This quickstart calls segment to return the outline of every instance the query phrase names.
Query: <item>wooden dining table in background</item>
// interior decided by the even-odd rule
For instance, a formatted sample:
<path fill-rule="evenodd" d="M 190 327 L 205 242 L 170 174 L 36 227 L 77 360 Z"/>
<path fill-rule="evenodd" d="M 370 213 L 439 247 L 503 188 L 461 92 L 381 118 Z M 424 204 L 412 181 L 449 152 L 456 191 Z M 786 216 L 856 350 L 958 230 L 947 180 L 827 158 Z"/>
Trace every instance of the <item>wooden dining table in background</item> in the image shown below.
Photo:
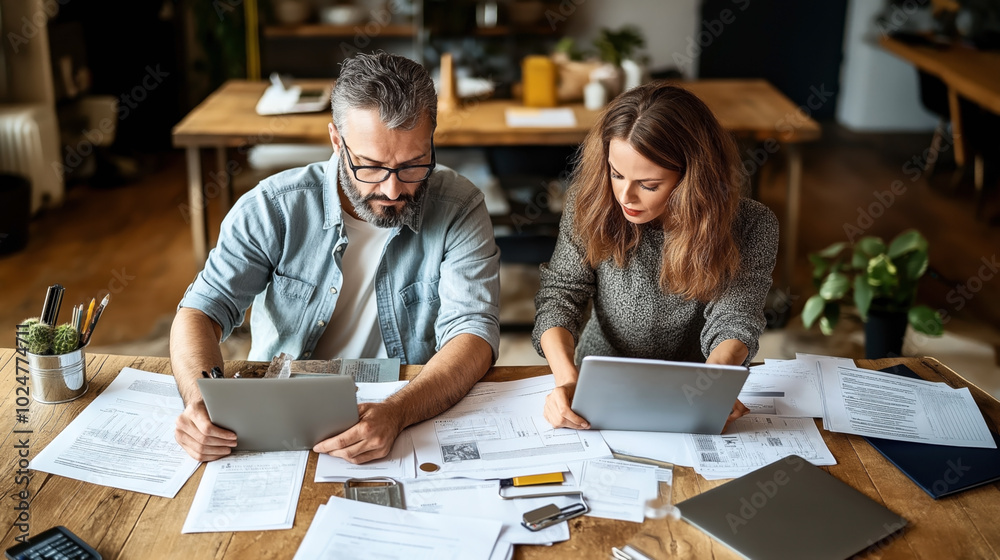
<path fill-rule="evenodd" d="M 256 114 L 255 106 L 269 83 L 264 81 L 229 80 L 197 106 L 172 129 L 173 146 L 185 149 L 188 180 L 188 201 L 185 215 L 190 221 L 195 259 L 199 268 L 203 265 L 210 247 L 205 207 L 211 200 L 219 200 L 224 215 L 232 201 L 232 174 L 239 160 L 230 157 L 229 150 L 236 150 L 241 156 L 254 145 L 298 143 L 329 146 L 328 124 L 332 118 L 328 112 L 319 113 L 263 116 Z M 776 160 L 786 162 L 787 182 L 781 239 L 784 265 L 780 282 L 782 288 L 790 285 L 797 246 L 802 169 L 802 159 L 798 144 L 818 140 L 822 128 L 803 108 L 796 105 L 767 81 L 759 79 L 681 80 L 677 84 L 693 92 L 709 106 L 724 126 L 738 137 L 758 145 L 751 154 L 740 154 L 751 172 Z M 564 105 L 573 111 L 576 121 L 574 126 L 543 128 L 506 126 L 505 113 L 508 108 L 523 107 L 517 100 L 486 99 L 466 101 L 453 110 L 440 112 L 433 141 L 439 147 L 539 146 L 578 146 L 596 122 L 599 113 L 585 108 L 580 103 Z M 215 150 L 215 169 L 210 175 L 211 192 L 206 192 L 201 153 L 203 149 Z M 324 81 L 303 80 L 296 82 L 306 88 L 324 85 Z"/>
<path fill-rule="evenodd" d="M 319 506 L 333 496 L 343 496 L 341 483 L 314 483 L 318 454 L 310 454 L 292 530 L 184 534 L 180 533 L 205 468 L 201 465 L 172 500 L 33 471 L 27 484 L 17 476 L 20 459 L 14 445 L 27 437 L 28 460 L 50 443 L 126 367 L 170 375 L 168 358 L 95 354 L 86 357 L 90 390 L 78 400 L 56 405 L 31 402 L 26 408 L 17 404 L 16 351 L 0 348 L 0 427 L 4 441 L 2 491 L 6 503 L 0 511 L 3 549 L 12 546 L 21 530 L 13 525 L 19 516 L 17 493 L 26 491 L 30 530 L 33 535 L 55 525 L 65 525 L 109 560 L 174 558 L 199 559 L 293 558 Z M 838 462 L 822 469 L 908 520 L 907 528 L 868 549 L 865 557 L 884 559 L 997 558 L 1000 547 L 1000 483 L 989 484 L 933 500 L 859 436 L 821 430 L 822 436 Z M 514 559 L 607 560 L 612 547 L 634 544 L 655 558 L 739 558 L 734 552 L 684 521 L 668 518 L 637 523 L 580 516 L 570 521 L 570 540 L 550 546 L 516 546 Z M 926 380 L 944 382 L 953 387 L 968 387 L 993 431 L 1000 425 L 1000 402 L 934 358 L 900 358 L 858 362 L 858 366 L 876 369 L 904 363 Z M 726 482 L 705 480 L 690 467 L 674 468 L 673 497 L 674 504 Z M 550 373 L 546 366 L 491 368 L 484 381 L 508 381 Z M 234 361 L 226 363 L 226 374 L 266 370 L 267 363 Z M 419 374 L 420 366 L 402 366 L 401 379 L 411 379 Z M 28 408 L 21 417 L 17 409 Z"/>

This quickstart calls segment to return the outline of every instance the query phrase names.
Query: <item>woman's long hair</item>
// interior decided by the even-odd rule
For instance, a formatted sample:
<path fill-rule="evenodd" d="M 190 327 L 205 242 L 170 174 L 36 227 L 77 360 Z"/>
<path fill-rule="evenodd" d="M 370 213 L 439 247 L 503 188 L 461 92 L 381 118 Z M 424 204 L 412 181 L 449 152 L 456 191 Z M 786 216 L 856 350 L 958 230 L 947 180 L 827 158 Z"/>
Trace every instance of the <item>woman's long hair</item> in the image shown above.
<path fill-rule="evenodd" d="M 607 106 L 584 141 L 571 181 L 571 189 L 576 190 L 574 234 L 585 250 L 584 260 L 591 268 L 612 257 L 617 267 L 624 267 L 640 240 L 642 228 L 626 220 L 612 191 L 608 159 L 610 140 L 619 138 L 656 165 L 679 172 L 681 178 L 670 196 L 661 222 L 666 238 L 662 254 L 659 284 L 663 293 L 673 293 L 690 300 L 708 301 L 721 294 L 738 271 L 740 256 L 732 225 L 737 211 L 745 175 L 734 139 L 719 123 L 709 108 L 693 94 L 682 88 L 663 82 L 653 82 L 622 93 Z"/>

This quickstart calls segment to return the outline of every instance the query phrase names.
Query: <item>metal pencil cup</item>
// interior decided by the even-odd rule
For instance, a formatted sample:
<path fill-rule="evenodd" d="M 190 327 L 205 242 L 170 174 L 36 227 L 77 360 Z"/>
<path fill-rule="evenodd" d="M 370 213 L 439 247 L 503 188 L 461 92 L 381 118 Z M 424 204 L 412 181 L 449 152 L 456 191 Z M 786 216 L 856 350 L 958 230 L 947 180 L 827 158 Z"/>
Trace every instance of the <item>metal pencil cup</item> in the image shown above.
<path fill-rule="evenodd" d="M 31 394 L 35 401 L 48 404 L 62 403 L 71 401 L 85 394 L 88 387 L 86 375 L 86 360 L 83 346 L 69 353 L 58 355 L 39 355 L 26 353 L 31 384 Z"/>

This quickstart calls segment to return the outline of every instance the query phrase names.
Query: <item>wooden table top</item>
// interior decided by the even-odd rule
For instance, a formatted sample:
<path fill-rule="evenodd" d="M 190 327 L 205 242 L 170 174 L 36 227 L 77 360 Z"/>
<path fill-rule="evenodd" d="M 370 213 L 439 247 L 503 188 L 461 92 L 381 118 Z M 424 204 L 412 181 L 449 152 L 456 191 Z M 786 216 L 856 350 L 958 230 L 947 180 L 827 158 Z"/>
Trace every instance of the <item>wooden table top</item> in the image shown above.
<path fill-rule="evenodd" d="M 262 116 L 256 114 L 254 107 L 269 83 L 263 81 L 229 80 L 191 111 L 172 131 L 173 143 L 175 147 L 236 147 L 276 142 L 285 143 L 329 144 L 327 125 L 331 120 L 328 112 L 290 115 Z M 765 80 L 701 80 L 678 83 L 703 99 L 716 114 L 722 124 L 737 135 L 761 140 L 772 139 L 782 142 L 804 142 L 819 138 L 820 126 Z M 585 109 L 581 104 L 569 104 L 576 117 L 576 126 L 563 128 L 511 128 L 506 125 L 504 116 L 506 108 L 521 107 L 520 103 L 512 100 L 468 101 L 456 110 L 439 113 L 435 140 L 436 146 L 574 145 L 580 143 L 596 121 L 599 112 Z M 323 81 L 301 80 L 302 86 L 315 86 Z"/>
<path fill-rule="evenodd" d="M 97 549 L 105 559 L 154 558 L 292 558 L 319 506 L 332 495 L 342 496 L 342 484 L 313 482 L 318 455 L 311 452 L 292 530 L 257 532 L 181 534 L 181 529 L 204 471 L 201 465 L 173 499 L 150 496 L 33 471 L 27 489 L 30 493 L 30 526 L 33 534 L 61 523 Z M 866 551 L 870 557 L 887 559 L 996 558 L 1000 550 L 1000 483 L 989 484 L 934 501 L 858 436 L 821 431 L 839 464 L 823 469 L 909 520 L 910 525 L 896 537 Z M 16 422 L 16 352 L 0 348 L 0 389 L 2 396 L 0 424 L 4 441 L 2 492 L 8 498 L 25 489 L 15 476 L 19 459 L 12 450 L 19 436 L 14 430 L 30 429 L 30 456 L 35 456 L 99 394 L 124 367 L 170 374 L 169 359 L 161 358 L 107 355 L 88 355 L 87 368 L 92 386 L 82 398 L 56 406 L 30 402 L 27 424 Z M 679 558 L 737 558 L 735 553 L 683 521 L 664 519 L 641 524 L 582 516 L 570 521 L 571 540 L 551 546 L 516 546 L 515 559 L 607 559 L 612 546 L 621 547 L 630 541 L 650 550 L 657 544 Z M 933 358 L 905 358 L 858 362 L 861 367 L 880 368 L 903 362 L 926 379 L 946 382 L 955 387 L 968 386 L 994 431 L 1000 423 L 1000 403 Z M 725 482 L 705 480 L 688 467 L 675 467 L 673 492 L 675 504 Z M 543 367 L 496 367 L 485 380 L 503 381 L 550 373 Z M 6 530 L 1 547 L 11 547 L 17 534 L 15 503 L 6 499 L 0 517 Z M 229 372 L 265 365 L 260 363 L 227 362 Z M 403 366 L 401 376 L 410 379 L 420 370 L 419 366 Z"/>
<path fill-rule="evenodd" d="M 995 113 L 1000 114 L 1000 51 L 979 50 L 964 46 L 956 45 L 941 49 L 928 46 L 911 45 L 888 37 L 882 37 L 879 44 L 887 50 L 907 60 L 919 68 L 940 78 L 964 97 Z"/>

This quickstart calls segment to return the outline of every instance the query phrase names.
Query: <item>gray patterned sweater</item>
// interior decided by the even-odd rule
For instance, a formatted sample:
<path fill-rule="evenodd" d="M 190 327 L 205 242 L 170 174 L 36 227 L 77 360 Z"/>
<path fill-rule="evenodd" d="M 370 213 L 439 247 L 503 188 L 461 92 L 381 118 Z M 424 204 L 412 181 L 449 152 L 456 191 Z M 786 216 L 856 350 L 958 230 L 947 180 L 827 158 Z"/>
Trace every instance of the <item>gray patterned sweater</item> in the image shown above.
<path fill-rule="evenodd" d="M 765 298 L 771 285 L 778 244 L 778 222 L 772 211 L 759 202 L 745 198 L 741 201 L 734 225 L 741 256 L 741 267 L 728 291 L 710 302 L 686 301 L 676 295 L 663 293 L 658 285 L 664 235 L 661 228 L 644 227 L 638 248 L 624 268 L 618 268 L 610 258 L 595 269 L 583 264 L 583 251 L 572 239 L 573 202 L 571 197 L 560 223 L 559 237 L 551 261 L 540 266 L 541 287 L 535 298 L 536 314 L 532 340 L 537 353 L 544 356 L 540 344 L 541 335 L 551 327 L 563 327 L 571 332 L 577 344 L 575 360 L 579 364 L 586 355 L 619 356 L 693 362 L 703 362 L 717 345 L 727 339 L 738 339 L 750 349 L 745 364 L 758 353 L 758 340 L 766 325 L 763 310 Z M 587 308 L 592 301 L 593 305 L 588 322 L 583 325 Z"/>

